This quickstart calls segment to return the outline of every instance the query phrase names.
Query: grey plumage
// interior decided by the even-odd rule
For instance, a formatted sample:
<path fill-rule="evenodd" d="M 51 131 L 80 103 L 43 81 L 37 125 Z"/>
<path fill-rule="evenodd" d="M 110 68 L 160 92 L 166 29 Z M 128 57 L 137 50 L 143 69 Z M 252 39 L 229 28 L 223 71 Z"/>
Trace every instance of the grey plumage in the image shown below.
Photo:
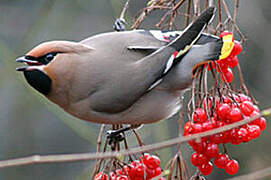
<path fill-rule="evenodd" d="M 203 30 L 212 18 L 214 14 L 214 8 L 209 8 L 187 29 L 183 32 L 170 32 L 166 33 L 160 32 L 159 36 L 161 35 L 172 34 L 172 39 L 169 41 L 158 40 L 154 31 L 139 30 L 131 31 L 104 33 L 89 38 L 77 43 L 58 41 L 40 45 L 29 52 L 27 56 L 32 56 L 34 61 L 38 57 L 43 56 L 50 51 L 56 51 L 58 52 L 54 60 L 45 65 L 35 66 L 28 66 L 32 69 L 35 68 L 42 72 L 52 79 L 52 89 L 46 97 L 74 116 L 87 121 L 110 124 L 142 124 L 155 122 L 170 117 L 180 109 L 180 98 L 183 93 L 191 84 L 192 70 L 198 64 L 210 60 L 215 60 L 219 58 L 223 44 L 222 40 L 217 37 L 201 34 Z M 176 51 L 183 52 L 169 64 L 169 61 Z"/>

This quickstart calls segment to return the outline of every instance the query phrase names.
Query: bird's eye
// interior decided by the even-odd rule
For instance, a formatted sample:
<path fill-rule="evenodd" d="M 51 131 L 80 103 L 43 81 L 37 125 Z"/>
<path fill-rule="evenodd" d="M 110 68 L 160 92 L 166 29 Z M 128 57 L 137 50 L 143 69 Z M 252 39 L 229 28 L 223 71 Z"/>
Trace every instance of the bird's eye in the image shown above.
<path fill-rule="evenodd" d="M 48 53 L 45 57 L 45 59 L 48 63 L 53 60 L 56 54 L 57 53 Z"/>

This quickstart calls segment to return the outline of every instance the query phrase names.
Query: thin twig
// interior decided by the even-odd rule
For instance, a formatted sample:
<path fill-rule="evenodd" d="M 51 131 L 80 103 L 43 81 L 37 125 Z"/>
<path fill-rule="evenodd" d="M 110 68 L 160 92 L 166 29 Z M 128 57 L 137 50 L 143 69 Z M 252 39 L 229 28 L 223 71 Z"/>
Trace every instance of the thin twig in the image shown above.
<path fill-rule="evenodd" d="M 160 19 L 159 23 L 157 23 L 156 27 L 162 27 L 160 26 L 164 23 L 165 19 L 170 15 L 168 14 L 174 14 L 174 12 L 176 12 L 182 5 L 186 0 L 182 0 L 178 2 L 174 7 L 164 14 L 162 18 Z"/>
<path fill-rule="evenodd" d="M 133 129 L 132 130 L 135 135 L 138 142 L 139 146 L 143 146 L 144 145 L 140 137 L 136 131 L 137 130 Z"/>
<path fill-rule="evenodd" d="M 125 21 L 124 17 L 129 5 L 129 1 L 131 0 L 126 0 L 125 6 L 124 6 L 122 11 L 120 15 L 120 18 L 118 18 L 122 20 Z"/>
<path fill-rule="evenodd" d="M 208 131 L 204 132 L 183 137 L 179 137 L 168 140 L 158 143 L 143 146 L 129 149 L 130 150 L 122 150 L 117 152 L 115 151 L 111 152 L 97 153 L 83 153 L 73 154 L 51 155 L 35 155 L 27 157 L 13 159 L 0 161 L 0 168 L 19 166 L 34 164 L 53 163 L 66 162 L 85 161 L 99 159 L 103 159 L 116 157 L 125 155 L 141 153 L 141 152 L 152 151 L 172 146 L 178 144 L 186 142 L 215 134 L 229 130 L 240 126 L 248 123 L 263 116 L 266 117 L 271 115 L 271 107 L 262 111 L 257 115 L 251 118 L 248 118 L 241 121 L 218 128 Z"/>
<path fill-rule="evenodd" d="M 105 126 L 105 124 L 102 124 L 100 130 L 97 141 L 97 147 L 96 152 L 100 152 L 101 151 L 101 147 L 102 137 L 104 132 Z M 92 174 L 93 178 L 94 178 L 94 177 L 97 173 L 99 171 L 100 163 L 101 165 L 101 160 L 96 160 L 95 166 Z"/>
<path fill-rule="evenodd" d="M 239 0 L 235 0 L 234 16 L 233 19 L 233 24 L 236 24 L 237 18 L 239 7 Z M 235 26 L 232 26 L 232 31 L 234 34 L 235 28 Z"/>
<path fill-rule="evenodd" d="M 172 179 L 173 173 L 174 167 L 175 169 L 176 162 L 177 156 L 178 158 L 177 153 L 172 160 L 170 166 L 169 164 L 170 171 L 168 175 L 168 178 L 166 179 L 171 180 Z"/>
<path fill-rule="evenodd" d="M 243 175 L 228 179 L 229 180 L 251 180 L 264 179 L 266 177 L 270 177 L 271 175 L 271 167 L 267 167 L 269 168 L 262 169 L 248 174 Z"/>
<path fill-rule="evenodd" d="M 190 0 L 189 0 L 187 6 L 187 8 L 186 13 L 187 11 L 186 15 L 187 13 L 186 22 L 186 26 L 188 26 L 190 21 L 190 17 L 191 5 L 192 1 Z"/>

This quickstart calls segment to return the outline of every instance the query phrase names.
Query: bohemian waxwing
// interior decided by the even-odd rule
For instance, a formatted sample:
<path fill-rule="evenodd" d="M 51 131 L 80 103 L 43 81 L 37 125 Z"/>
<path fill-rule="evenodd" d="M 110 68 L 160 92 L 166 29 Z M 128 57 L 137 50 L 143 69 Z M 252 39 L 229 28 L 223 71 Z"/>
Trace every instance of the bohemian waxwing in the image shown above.
<path fill-rule="evenodd" d="M 163 32 L 156 30 L 138 30 L 118 32 L 112 32 L 95 35 L 80 42 L 60 41 L 54 41 L 42 43 L 30 51 L 24 56 L 17 59 L 17 62 L 25 62 L 28 66 L 17 68 L 18 71 L 23 71 L 27 82 L 34 88 L 50 100 L 58 105 L 67 112 L 80 119 L 97 123 L 114 124 L 142 124 L 154 122 L 168 118 L 176 113 L 180 108 L 181 97 L 184 91 L 191 85 L 192 79 L 192 72 L 196 66 L 207 62 L 211 60 L 217 60 L 227 57 L 230 53 L 233 44 L 218 37 L 202 33 L 202 32 L 214 16 L 215 8 L 211 7 L 206 10 L 191 24 L 183 31 L 173 31 Z"/>

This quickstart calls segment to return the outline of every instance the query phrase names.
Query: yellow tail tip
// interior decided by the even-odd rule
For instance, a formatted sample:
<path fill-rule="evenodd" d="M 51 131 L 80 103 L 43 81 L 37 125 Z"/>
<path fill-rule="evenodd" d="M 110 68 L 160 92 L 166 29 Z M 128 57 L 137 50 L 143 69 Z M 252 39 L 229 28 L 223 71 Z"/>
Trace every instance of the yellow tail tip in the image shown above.
<path fill-rule="evenodd" d="M 226 35 L 222 37 L 223 43 L 222 49 L 221 50 L 221 54 L 219 58 L 220 59 L 224 59 L 228 57 L 231 53 L 234 47 L 233 35 L 231 34 L 227 34 L 229 35 Z"/>

